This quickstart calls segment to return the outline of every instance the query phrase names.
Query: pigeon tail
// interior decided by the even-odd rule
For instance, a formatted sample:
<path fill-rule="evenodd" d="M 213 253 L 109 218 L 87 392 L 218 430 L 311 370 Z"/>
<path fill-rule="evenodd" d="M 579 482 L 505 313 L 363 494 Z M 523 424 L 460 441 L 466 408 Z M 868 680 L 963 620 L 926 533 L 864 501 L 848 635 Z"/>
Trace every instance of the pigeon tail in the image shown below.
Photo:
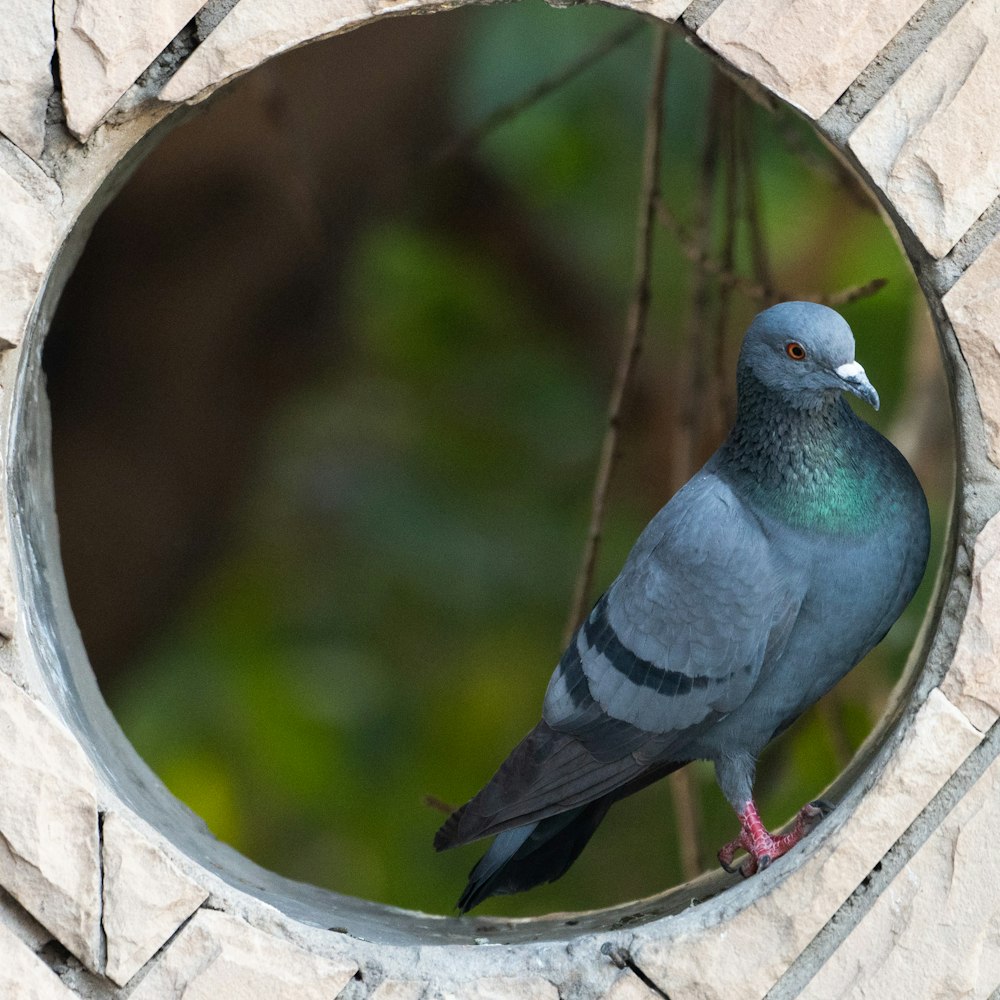
<path fill-rule="evenodd" d="M 614 800 L 614 796 L 609 795 L 587 805 L 524 826 L 506 830 L 498 835 L 486 853 L 470 872 L 468 883 L 457 904 L 460 913 L 465 913 L 491 896 L 521 892 L 558 879 L 565 873 L 581 853 L 603 819 Z"/>
<path fill-rule="evenodd" d="M 689 761 L 667 762 L 652 768 L 626 784 L 588 803 L 522 826 L 506 829 L 498 835 L 489 849 L 470 873 L 468 883 L 457 905 L 460 912 L 465 913 L 491 896 L 520 892 L 561 878 L 579 856 L 613 804 L 685 765 Z M 440 841 L 459 810 L 439 832 L 435 845 L 439 850 L 453 845 Z"/>

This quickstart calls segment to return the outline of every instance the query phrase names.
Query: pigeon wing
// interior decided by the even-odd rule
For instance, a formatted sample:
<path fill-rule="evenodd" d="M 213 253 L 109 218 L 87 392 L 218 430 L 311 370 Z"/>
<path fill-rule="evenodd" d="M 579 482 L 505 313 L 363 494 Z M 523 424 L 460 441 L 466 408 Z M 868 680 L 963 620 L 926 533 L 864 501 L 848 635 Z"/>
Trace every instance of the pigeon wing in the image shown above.
<path fill-rule="evenodd" d="M 554 673 L 546 695 L 542 720 L 511 753 L 487 786 L 443 825 L 435 844 L 440 849 L 530 823 L 591 802 L 664 769 L 665 764 L 685 762 L 684 745 L 691 735 L 734 710 L 750 693 L 767 658 L 783 648 L 801 603 L 794 587 L 780 581 L 763 530 L 720 478 L 702 471 L 647 526 L 618 577 L 578 631 Z"/>
<path fill-rule="evenodd" d="M 640 537 L 621 572 L 581 626 L 555 671 L 546 694 L 543 718 L 555 731 L 573 734 L 597 760 L 613 759 L 631 752 L 647 758 L 652 749 L 662 758 L 670 745 L 682 753 L 685 740 L 737 708 L 753 690 L 764 665 L 784 648 L 801 606 L 806 580 L 783 562 L 777 563 L 763 525 L 720 476 L 703 469 L 657 514 Z"/>

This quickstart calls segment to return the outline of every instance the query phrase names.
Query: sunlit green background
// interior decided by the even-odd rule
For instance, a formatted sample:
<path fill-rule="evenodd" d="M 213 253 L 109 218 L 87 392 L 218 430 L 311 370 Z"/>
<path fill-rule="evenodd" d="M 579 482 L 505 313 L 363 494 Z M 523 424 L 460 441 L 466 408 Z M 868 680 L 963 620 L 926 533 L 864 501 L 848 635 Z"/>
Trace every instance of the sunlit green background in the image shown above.
<path fill-rule="evenodd" d="M 224 552 L 186 597 L 181 614 L 105 693 L 126 734 L 171 790 L 204 818 L 214 833 L 262 864 L 289 876 L 368 898 L 433 912 L 450 913 L 481 845 L 437 856 L 430 841 L 443 817 L 422 802 L 426 794 L 457 805 L 472 795 L 535 720 L 554 664 L 583 543 L 607 399 L 632 284 L 644 108 L 650 79 L 651 28 L 646 28 L 593 67 L 486 138 L 471 155 L 544 234 L 563 275 L 511 273 L 504 248 L 436 224 L 440 201 L 463 196 L 451 187 L 453 164 L 430 157 L 401 213 L 368 219 L 349 259 L 343 302 L 350 336 L 280 409 L 255 451 L 255 473 Z M 884 276 L 887 288 L 842 310 L 858 334 L 858 354 L 883 397 L 883 409 L 867 417 L 894 434 L 913 426 L 902 393 L 923 308 L 907 266 L 880 217 L 841 182 L 822 146 L 794 116 L 746 104 L 756 142 L 764 229 L 778 287 L 822 294 Z M 628 407 L 598 573 L 598 588 L 610 581 L 642 526 L 674 489 L 670 430 L 685 391 L 694 268 L 673 233 L 660 228 L 655 241 L 653 314 L 634 396 Z M 562 10 L 525 2 L 462 13 L 464 37 L 450 75 L 446 132 L 462 133 L 617 30 L 631 15 L 594 6 Z M 844 683 L 823 713 L 809 713 L 762 762 L 759 784 L 765 820 L 777 824 L 822 790 L 875 723 L 907 654 L 929 594 L 930 573 L 919 598 L 884 645 Z M 682 879 L 670 791 L 664 784 L 616 807 L 571 873 L 551 887 L 487 904 L 483 912 L 522 914 L 605 905 L 666 888 Z M 693 226 L 712 74 L 708 60 L 677 37 L 671 46 L 664 141 L 663 197 L 684 227 Z M 705 866 L 737 827 L 705 764 L 692 766 L 702 815 L 698 851 Z M 930 486 L 938 549 L 945 521 L 948 454 L 939 449 L 915 457 Z M 545 299 L 568 285 L 600 337 L 556 324 Z M 731 303 L 734 332 L 761 306 L 736 292 Z M 746 236 L 737 243 L 736 271 L 751 273 Z M 706 331 L 695 331 L 694 351 L 711 349 Z"/>

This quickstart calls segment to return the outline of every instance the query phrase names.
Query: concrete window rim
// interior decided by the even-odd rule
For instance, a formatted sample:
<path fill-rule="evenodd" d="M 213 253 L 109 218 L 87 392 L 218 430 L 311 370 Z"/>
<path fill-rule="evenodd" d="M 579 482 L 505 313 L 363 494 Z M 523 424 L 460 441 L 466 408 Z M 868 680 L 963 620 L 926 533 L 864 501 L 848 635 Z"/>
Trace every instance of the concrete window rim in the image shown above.
<path fill-rule="evenodd" d="M 63 284 L 83 248 L 90 226 L 138 161 L 166 131 L 183 121 L 185 106 L 158 110 L 126 155 L 94 182 L 94 191 L 55 254 L 22 345 L 13 386 L 11 431 L 6 462 L 11 513 L 8 527 L 14 554 L 15 581 L 27 640 L 22 655 L 31 656 L 60 715 L 80 741 L 102 778 L 104 809 L 122 808 L 140 817 L 197 866 L 229 885 L 236 910 L 240 893 L 255 898 L 311 928 L 331 930 L 380 944 L 470 944 L 486 938 L 495 943 L 549 943 L 561 947 L 568 941 L 633 932 L 638 926 L 653 934 L 657 922 L 691 919 L 664 902 L 669 897 L 684 912 L 681 901 L 693 888 L 683 885 L 645 903 L 632 903 L 591 913 L 508 921 L 497 918 L 467 919 L 428 916 L 300 885 L 257 867 L 198 827 L 199 821 L 167 792 L 124 737 L 100 696 L 70 610 L 58 556 L 58 532 L 52 495 L 51 455 L 46 452 L 48 429 L 40 362 L 42 344 Z M 838 812 L 853 809 L 921 704 L 927 687 L 923 666 L 934 646 L 934 659 L 948 663 L 956 636 L 939 632 L 944 602 L 964 604 L 957 536 L 968 520 L 961 508 L 963 493 L 958 475 L 950 536 L 936 602 L 925 623 L 924 636 L 911 653 L 906 684 L 897 691 L 895 703 L 870 737 L 869 748 L 837 781 Z M 789 870 L 807 858 L 838 826 L 836 813 L 831 823 L 824 823 L 781 867 L 698 904 L 698 923 L 717 922 L 778 886 Z M 924 286 L 942 338 L 950 336 L 937 294 Z M 959 453 L 968 431 L 962 419 L 954 421 Z M 945 365 L 951 391 L 955 393 L 952 365 Z M 711 875 L 715 885 L 729 884 L 719 876 Z"/>

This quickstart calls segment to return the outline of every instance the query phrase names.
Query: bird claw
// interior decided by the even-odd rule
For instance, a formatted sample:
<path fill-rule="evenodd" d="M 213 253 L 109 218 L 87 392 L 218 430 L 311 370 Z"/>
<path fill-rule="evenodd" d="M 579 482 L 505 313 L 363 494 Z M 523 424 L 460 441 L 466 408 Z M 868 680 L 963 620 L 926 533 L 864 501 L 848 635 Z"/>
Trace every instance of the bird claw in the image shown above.
<path fill-rule="evenodd" d="M 717 857 L 722 868 L 729 874 L 737 874 L 747 879 L 771 863 L 771 856 L 765 853 L 757 854 L 745 831 L 741 831 L 740 836 L 719 850 Z M 748 856 L 741 864 L 737 865 L 732 864 L 735 854 L 740 850 L 745 851 Z"/>
<path fill-rule="evenodd" d="M 813 824 L 833 813 L 834 805 L 826 800 L 818 799 L 809 803 L 800 810 L 800 814 L 809 810 L 816 810 L 816 817 Z"/>
<path fill-rule="evenodd" d="M 727 850 L 732 845 L 727 845 L 718 851 L 717 857 L 721 867 L 729 874 L 734 875 L 738 872 L 742 872 L 742 866 L 734 866 L 732 863 L 733 856 L 735 853 L 735 849 L 727 854 Z"/>
<path fill-rule="evenodd" d="M 831 812 L 833 807 L 823 800 L 815 800 L 801 808 L 789 833 L 776 836 L 771 835 L 764 826 L 754 803 L 750 801 L 739 815 L 741 822 L 741 832 L 737 838 L 724 846 L 717 854 L 719 863 L 726 872 L 748 878 L 769 867 L 773 861 L 785 854 L 810 832 Z M 738 850 L 744 850 L 748 856 L 739 867 L 732 864 Z"/>
<path fill-rule="evenodd" d="M 744 836 L 741 832 L 740 837 L 720 849 L 717 856 L 721 866 L 728 874 L 738 874 L 743 878 L 748 878 L 770 865 L 772 858 L 768 853 L 757 854 L 744 841 Z M 737 865 L 732 864 L 733 857 L 738 850 L 744 850 L 748 856 L 741 864 Z"/>

